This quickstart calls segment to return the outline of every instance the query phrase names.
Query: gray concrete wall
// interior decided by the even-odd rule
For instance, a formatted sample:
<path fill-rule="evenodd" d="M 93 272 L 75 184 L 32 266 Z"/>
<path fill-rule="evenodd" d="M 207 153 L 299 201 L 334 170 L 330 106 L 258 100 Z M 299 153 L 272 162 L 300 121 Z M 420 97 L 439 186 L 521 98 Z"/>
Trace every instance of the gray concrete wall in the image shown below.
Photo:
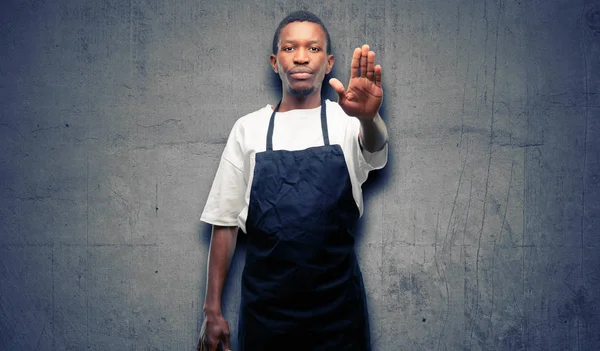
<path fill-rule="evenodd" d="M 0 225 L 0 350 L 191 350 L 196 346 L 204 294 L 209 228 L 198 221 L 230 128 L 239 116 L 278 100 L 279 89 L 267 63 L 273 30 L 287 12 L 307 8 L 321 16 L 329 27 L 337 60 L 335 76 L 348 81 L 351 49 L 366 42 L 372 45 L 383 67 L 385 102 L 382 113 L 390 128 L 390 158 L 386 169 L 373 175 L 365 187 L 366 207 L 357 245 L 367 288 L 374 350 L 600 350 L 600 258 L 598 240 L 600 236 L 600 2 L 592 0 L 266 1 L 245 2 L 106 0 L 5 0 L 0 7 Z M 232 328 L 235 347 L 240 277 L 245 246 L 241 239 L 226 289 L 224 310 Z"/>

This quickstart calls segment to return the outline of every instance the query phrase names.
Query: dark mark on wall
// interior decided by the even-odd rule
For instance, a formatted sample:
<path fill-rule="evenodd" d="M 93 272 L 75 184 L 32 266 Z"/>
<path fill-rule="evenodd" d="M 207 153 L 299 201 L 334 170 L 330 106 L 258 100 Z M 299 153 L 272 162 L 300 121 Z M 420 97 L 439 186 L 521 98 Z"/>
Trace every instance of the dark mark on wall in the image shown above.
<path fill-rule="evenodd" d="M 24 136 L 20 131 L 13 127 L 7 124 L 1 123 L 0 122 L 0 127 L 5 127 L 12 130 L 16 132 L 22 137 L 24 137 Z"/>
<path fill-rule="evenodd" d="M 44 128 L 40 128 L 39 123 L 37 126 L 38 128 L 31 131 L 30 133 L 33 133 L 37 132 L 42 131 L 54 130 L 60 128 L 60 126 L 50 127 Z"/>
<path fill-rule="evenodd" d="M 581 285 L 576 292 L 575 290 L 572 300 L 568 301 L 557 307 L 558 313 L 559 318 L 564 321 L 573 323 L 573 325 L 577 325 L 577 318 L 587 323 L 596 315 L 592 309 L 588 308 L 589 304 L 587 300 L 587 294 L 585 288 Z"/>
<path fill-rule="evenodd" d="M 217 139 L 212 139 L 207 141 L 208 144 L 221 145 L 221 144 L 224 145 L 227 143 L 227 138 L 219 138 Z"/>
<path fill-rule="evenodd" d="M 138 124 L 136 123 L 137 126 L 144 128 L 158 128 L 168 125 L 174 124 L 178 126 L 181 122 L 181 120 L 179 119 L 175 119 L 171 118 L 163 121 L 157 124 L 151 125 L 147 125 L 149 126 Z"/>
<path fill-rule="evenodd" d="M 158 183 L 156 183 L 155 196 L 155 214 L 157 218 L 158 216 L 158 209 L 159 211 L 158 204 Z"/>
<path fill-rule="evenodd" d="M 600 5 L 593 4 L 595 5 L 590 5 L 585 11 L 585 16 L 588 27 L 593 31 L 594 35 L 599 36 L 600 34 Z"/>

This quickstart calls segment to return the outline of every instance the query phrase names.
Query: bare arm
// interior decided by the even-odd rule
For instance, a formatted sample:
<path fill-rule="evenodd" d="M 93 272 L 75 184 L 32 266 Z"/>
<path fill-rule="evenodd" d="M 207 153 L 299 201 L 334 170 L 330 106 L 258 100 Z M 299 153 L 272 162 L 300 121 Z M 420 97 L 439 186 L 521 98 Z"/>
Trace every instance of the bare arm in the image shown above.
<path fill-rule="evenodd" d="M 231 227 L 213 226 L 212 236 L 210 245 L 208 262 L 207 285 L 205 301 L 203 309 L 205 313 L 212 312 L 221 313 L 221 302 L 222 292 L 227 275 L 230 263 L 235 249 L 237 236 L 237 227 Z"/>
<path fill-rule="evenodd" d="M 371 120 L 361 120 L 361 128 L 359 136 L 363 147 L 370 152 L 375 152 L 383 149 L 388 138 L 387 128 L 382 118 L 378 114 Z"/>
<path fill-rule="evenodd" d="M 204 319 L 198 345 L 198 350 L 216 350 L 219 342 L 223 342 L 224 350 L 229 350 L 229 325 L 223 317 L 221 307 L 222 297 L 222 293 L 228 272 L 230 263 L 235 249 L 237 237 L 237 227 L 233 227 L 213 226 L 213 230 L 210 244 L 207 273 L 207 284 L 205 300 L 203 308 L 204 315 Z"/>

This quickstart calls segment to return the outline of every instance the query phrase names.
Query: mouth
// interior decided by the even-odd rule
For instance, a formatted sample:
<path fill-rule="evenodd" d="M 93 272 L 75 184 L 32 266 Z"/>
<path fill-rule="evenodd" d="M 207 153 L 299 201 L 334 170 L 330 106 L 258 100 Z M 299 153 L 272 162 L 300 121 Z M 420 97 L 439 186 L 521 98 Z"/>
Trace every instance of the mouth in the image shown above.
<path fill-rule="evenodd" d="M 291 76 L 292 77 L 298 80 L 303 80 L 307 79 L 312 75 L 309 73 L 299 72 L 297 73 L 292 73 Z"/>
<path fill-rule="evenodd" d="M 312 72 L 308 70 L 304 69 L 299 69 L 297 70 L 291 71 L 289 75 L 293 78 L 299 80 L 304 80 L 309 78 L 312 76 Z"/>

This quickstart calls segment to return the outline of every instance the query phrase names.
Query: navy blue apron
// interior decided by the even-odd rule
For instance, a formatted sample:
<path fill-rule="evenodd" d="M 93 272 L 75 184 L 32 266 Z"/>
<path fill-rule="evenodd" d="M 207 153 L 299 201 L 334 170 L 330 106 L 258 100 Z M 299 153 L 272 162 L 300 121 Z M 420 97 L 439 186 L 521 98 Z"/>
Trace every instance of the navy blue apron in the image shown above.
<path fill-rule="evenodd" d="M 366 304 L 362 278 L 354 250 L 354 239 L 352 231 L 359 216 L 359 212 L 353 197 L 351 182 L 342 149 L 339 145 L 330 145 L 328 136 L 325 100 L 321 101 L 321 123 L 324 145 L 297 151 L 273 150 L 272 141 L 276 113 L 280 104 L 273 110 L 268 129 L 266 151 L 257 153 L 246 226 L 247 236 L 247 253 L 242 278 L 241 316 L 239 330 L 240 350 L 247 351 L 292 350 L 370 350 L 370 339 Z"/>

